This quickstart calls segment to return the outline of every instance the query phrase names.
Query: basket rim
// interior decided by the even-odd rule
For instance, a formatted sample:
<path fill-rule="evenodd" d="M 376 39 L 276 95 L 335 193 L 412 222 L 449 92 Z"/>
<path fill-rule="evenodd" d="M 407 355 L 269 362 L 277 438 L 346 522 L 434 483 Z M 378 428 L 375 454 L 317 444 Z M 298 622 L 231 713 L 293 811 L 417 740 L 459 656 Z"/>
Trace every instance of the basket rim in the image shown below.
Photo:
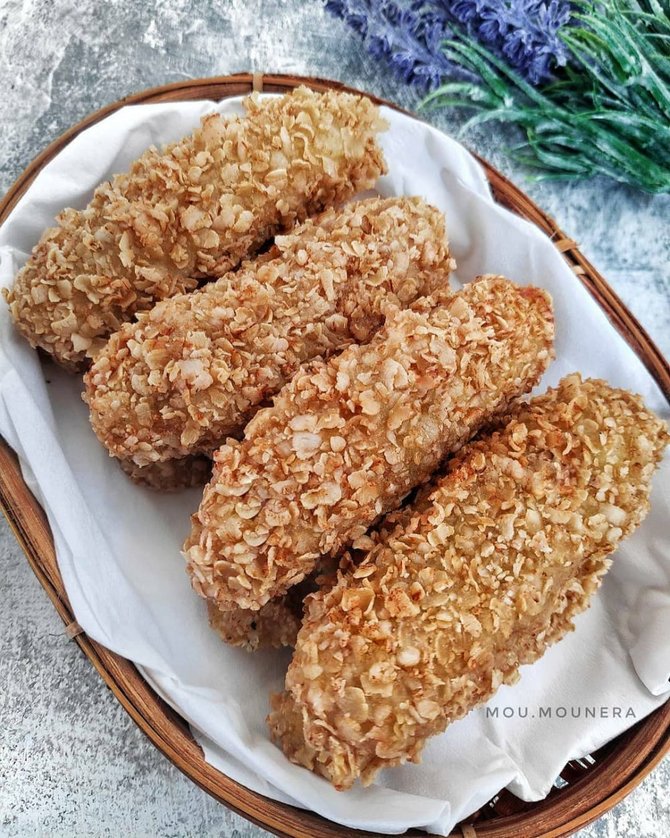
<path fill-rule="evenodd" d="M 247 789 L 206 763 L 184 720 L 161 699 L 144 680 L 133 663 L 103 647 L 79 631 L 58 569 L 51 532 L 43 510 L 24 482 L 15 453 L 0 436 L 0 505 L 31 567 L 66 625 L 66 630 L 85 653 L 113 694 L 154 745 L 196 784 L 237 813 L 277 835 L 299 838 L 333 838 L 345 835 L 373 836 L 370 832 L 348 830 L 310 812 L 279 803 Z M 457 826 L 451 836 L 468 834 L 499 838 L 509 835 L 560 838 L 592 822 L 630 793 L 670 750 L 670 701 L 615 739 L 600 767 L 587 771 L 558 795 L 533 804 L 528 810 L 476 822 L 464 829 Z M 336 89 L 365 95 L 376 102 L 418 119 L 422 118 L 383 99 L 332 80 L 284 74 L 237 73 L 231 75 L 179 81 L 131 94 L 94 111 L 59 136 L 31 161 L 0 200 L 1 225 L 44 165 L 80 132 L 126 105 L 199 99 L 218 100 L 259 90 L 282 93 L 304 84 L 316 90 Z M 496 200 L 546 232 L 615 327 L 641 359 L 670 403 L 670 366 L 647 333 L 573 241 L 531 199 L 482 157 L 475 155 L 485 171 Z M 592 799 L 594 782 L 605 774 L 608 782 Z"/>

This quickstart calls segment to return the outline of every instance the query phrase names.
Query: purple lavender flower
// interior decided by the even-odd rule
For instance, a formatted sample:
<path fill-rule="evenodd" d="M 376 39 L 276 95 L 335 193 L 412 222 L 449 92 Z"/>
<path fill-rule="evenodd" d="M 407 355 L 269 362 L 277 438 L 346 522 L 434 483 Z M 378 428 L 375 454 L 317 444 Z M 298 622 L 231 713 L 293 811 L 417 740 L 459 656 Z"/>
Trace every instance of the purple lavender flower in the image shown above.
<path fill-rule="evenodd" d="M 422 93 L 434 89 L 444 77 L 473 79 L 471 74 L 448 59 L 442 51 L 442 42 L 453 34 L 448 28 L 446 12 L 439 3 L 418 2 L 411 0 L 396 2 L 389 0 L 327 0 L 325 8 L 334 15 L 341 18 L 362 36 L 367 50 L 377 60 L 386 60 L 394 74 L 403 81 L 415 85 Z"/>
<path fill-rule="evenodd" d="M 452 20 L 463 25 L 467 33 L 477 38 L 482 44 L 507 61 L 509 65 L 534 85 L 548 81 L 556 68 L 566 65 L 569 52 L 558 34 L 562 26 L 567 25 L 570 19 L 570 0 L 492 0 L 458 0 L 452 3 L 444 0 L 440 5 L 449 7 Z"/>
<path fill-rule="evenodd" d="M 385 60 L 398 77 L 425 92 L 436 88 L 444 78 L 456 79 L 473 78 L 468 72 L 445 56 L 442 45 L 445 40 L 472 36 L 505 61 L 531 83 L 540 84 L 550 79 L 555 69 L 566 64 L 568 52 L 559 35 L 559 31 L 570 19 L 570 0 L 326 0 L 326 10 L 341 18 L 363 37 L 367 49 L 374 58 Z"/>

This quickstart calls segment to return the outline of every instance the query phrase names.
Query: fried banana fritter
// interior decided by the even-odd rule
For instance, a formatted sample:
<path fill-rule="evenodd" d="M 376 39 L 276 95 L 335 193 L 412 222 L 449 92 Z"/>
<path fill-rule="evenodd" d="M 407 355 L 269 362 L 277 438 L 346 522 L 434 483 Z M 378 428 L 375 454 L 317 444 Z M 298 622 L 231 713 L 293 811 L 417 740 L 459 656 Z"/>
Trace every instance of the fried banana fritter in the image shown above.
<path fill-rule="evenodd" d="M 449 255 L 443 214 L 418 198 L 367 199 L 330 211 L 278 238 L 271 252 L 194 293 L 172 297 L 114 334 L 86 375 L 84 399 L 90 405 L 93 430 L 114 456 L 131 459 L 139 466 L 196 453 L 210 454 L 230 436 L 238 435 L 256 410 L 287 382 L 303 361 L 331 353 L 350 341 L 366 342 L 381 325 L 390 306 L 402 307 L 444 285 L 454 264 Z"/>
<path fill-rule="evenodd" d="M 64 210 L 39 241 L 7 296 L 15 323 L 32 345 L 40 347 L 65 366 L 76 370 L 100 348 L 105 338 L 140 311 L 148 309 L 157 301 L 196 288 L 197 278 L 222 276 L 279 231 L 290 229 L 294 223 L 373 186 L 386 167 L 375 136 L 386 127 L 375 105 L 364 97 L 333 91 L 319 94 L 302 87 L 283 97 L 260 100 L 255 95 L 245 100 L 246 116 L 232 119 L 210 113 L 193 134 L 163 149 L 150 148 L 124 173 L 101 185 L 84 211 Z"/>
<path fill-rule="evenodd" d="M 446 474 L 422 492 L 411 513 L 354 570 L 341 577 L 331 590 L 312 596 L 286 680 L 287 692 L 274 698 L 270 724 L 273 736 L 290 759 L 315 771 L 345 790 L 358 778 L 368 785 L 380 769 L 419 759 L 425 740 L 491 697 L 501 683 L 514 683 L 520 666 L 538 660 L 546 649 L 573 628 L 573 617 L 586 608 L 610 562 L 608 555 L 636 528 L 648 510 L 651 477 L 669 439 L 666 425 L 651 414 L 637 397 L 599 381 L 571 375 L 552 390 L 516 410 L 498 430 L 464 447 L 447 465 Z"/>
<path fill-rule="evenodd" d="M 316 570 L 284 595 L 271 600 L 258 610 L 240 609 L 221 611 L 209 600 L 207 604 L 210 625 L 228 645 L 239 647 L 251 652 L 268 647 L 294 647 L 303 616 L 306 597 L 317 590 L 328 588 L 335 584 L 337 570 L 340 563 L 335 559 L 324 558 L 319 562 Z M 342 570 L 349 565 L 349 557 L 342 557 L 341 564 Z"/>
<path fill-rule="evenodd" d="M 553 317 L 549 295 L 535 288 L 520 287 L 502 277 L 483 277 L 453 295 L 438 293 L 391 317 L 367 346 L 351 346 L 330 360 L 302 368 L 274 399 L 274 405 L 259 412 L 247 427 L 242 442 L 230 441 L 216 452 L 214 471 L 184 549 L 195 590 L 224 610 L 236 608 L 257 609 L 301 580 L 324 552 L 334 554 L 362 535 L 379 516 L 394 508 L 413 487 L 426 480 L 446 455 L 461 446 L 483 425 L 536 384 L 552 357 Z"/>
<path fill-rule="evenodd" d="M 204 456 L 193 455 L 181 459 L 155 463 L 145 467 L 139 467 L 132 460 L 124 459 L 119 460 L 120 467 L 131 479 L 136 484 L 161 492 L 171 492 L 205 485 L 211 477 L 212 463 L 210 459 Z"/>
<path fill-rule="evenodd" d="M 250 652 L 269 647 L 277 648 L 294 646 L 301 622 L 303 612 L 301 599 L 292 594 L 300 586 L 296 586 L 288 594 L 268 602 L 260 610 L 238 609 L 231 611 L 220 611 L 211 601 L 207 603 L 210 627 L 217 632 L 226 644 L 242 648 Z"/>

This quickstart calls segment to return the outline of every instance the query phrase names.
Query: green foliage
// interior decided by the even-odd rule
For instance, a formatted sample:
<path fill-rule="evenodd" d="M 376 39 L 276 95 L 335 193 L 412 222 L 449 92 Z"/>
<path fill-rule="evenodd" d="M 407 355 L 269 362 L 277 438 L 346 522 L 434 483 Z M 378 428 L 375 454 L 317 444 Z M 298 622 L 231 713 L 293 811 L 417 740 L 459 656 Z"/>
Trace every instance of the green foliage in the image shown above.
<path fill-rule="evenodd" d="M 526 138 L 510 152 L 533 169 L 536 178 L 574 178 L 602 174 L 652 193 L 670 192 L 670 17 L 668 0 L 578 0 L 574 3 L 573 24 L 559 31 L 572 59 L 558 79 L 538 89 L 529 85 L 502 60 L 463 33 L 443 44 L 446 56 L 478 75 L 478 82 L 446 82 L 423 100 L 423 107 L 447 106 L 468 107 L 477 111 L 464 128 L 491 121 L 513 123 L 522 129 Z"/>

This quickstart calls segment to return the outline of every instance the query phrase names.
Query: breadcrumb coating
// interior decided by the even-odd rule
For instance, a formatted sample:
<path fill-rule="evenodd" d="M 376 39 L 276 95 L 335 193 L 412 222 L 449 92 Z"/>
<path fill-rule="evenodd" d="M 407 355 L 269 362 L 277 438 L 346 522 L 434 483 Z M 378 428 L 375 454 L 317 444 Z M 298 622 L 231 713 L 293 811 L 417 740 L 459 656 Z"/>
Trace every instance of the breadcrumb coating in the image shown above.
<path fill-rule="evenodd" d="M 402 307 L 446 284 L 454 262 L 449 256 L 443 214 L 418 198 L 375 198 L 332 209 L 275 239 L 273 251 L 191 294 L 179 295 L 161 303 L 113 335 L 85 377 L 84 400 L 90 405 L 93 430 L 114 456 L 132 459 L 139 466 L 200 452 L 210 454 L 229 436 L 237 436 L 261 404 L 277 392 L 304 361 L 333 352 L 349 342 L 366 342 L 380 326 L 390 305 Z"/>
<path fill-rule="evenodd" d="M 132 460 L 122 459 L 118 462 L 122 469 L 131 479 L 136 484 L 161 492 L 170 492 L 203 486 L 209 481 L 212 471 L 212 462 L 208 457 L 195 455 L 176 460 L 158 462 L 146 467 L 139 467 Z"/>
<path fill-rule="evenodd" d="M 666 425 L 646 409 L 639 398 L 595 379 L 584 381 L 576 374 L 563 379 L 558 387 L 516 409 L 495 432 L 464 447 L 447 465 L 446 474 L 422 492 L 409 515 L 353 571 L 341 576 L 332 590 L 312 596 L 286 680 L 287 693 L 275 697 L 269 721 L 273 736 L 290 759 L 325 776 L 338 788 L 347 789 L 358 778 L 368 785 L 380 769 L 419 759 L 425 740 L 491 697 L 501 683 L 514 683 L 520 666 L 538 660 L 549 646 L 573 629 L 573 617 L 586 608 L 610 562 L 608 555 L 638 526 L 648 510 L 651 477 L 670 438 Z"/>
<path fill-rule="evenodd" d="M 301 369 L 274 399 L 274 405 L 259 412 L 247 427 L 242 442 L 230 440 L 215 453 L 214 471 L 184 549 L 195 590 L 224 610 L 239 607 L 257 609 L 309 574 L 318 555 L 336 553 L 360 537 L 379 516 L 396 507 L 413 487 L 425 481 L 446 455 L 457 449 L 484 424 L 536 384 L 552 357 L 554 325 L 550 298 L 543 290 L 520 287 L 501 277 L 481 277 L 456 294 L 439 292 L 390 317 L 368 345 L 347 347 L 341 354 Z"/>
<path fill-rule="evenodd" d="M 210 113 L 193 134 L 161 150 L 151 147 L 124 173 L 101 185 L 84 211 L 65 209 L 58 217 L 56 226 L 45 231 L 7 296 L 15 323 L 31 344 L 53 355 L 64 366 L 76 370 L 100 348 L 105 338 L 140 311 L 148 309 L 157 301 L 196 288 L 197 278 L 222 276 L 279 231 L 291 229 L 294 223 L 371 187 L 387 169 L 375 136 L 387 127 L 374 104 L 364 97 L 333 91 L 320 94 L 301 87 L 283 97 L 260 100 L 255 94 L 245 100 L 246 116 L 233 119 Z"/>

